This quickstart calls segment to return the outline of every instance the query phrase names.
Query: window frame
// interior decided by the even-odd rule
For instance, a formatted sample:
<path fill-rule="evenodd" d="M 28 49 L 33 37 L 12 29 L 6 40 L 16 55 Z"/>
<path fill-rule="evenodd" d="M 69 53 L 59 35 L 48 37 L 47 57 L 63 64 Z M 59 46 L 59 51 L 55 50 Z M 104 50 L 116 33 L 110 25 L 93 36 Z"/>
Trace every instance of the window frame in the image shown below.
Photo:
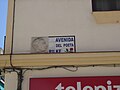
<path fill-rule="evenodd" d="M 118 0 L 96 0 L 92 0 L 92 10 L 93 12 L 100 11 L 120 11 L 120 0 L 119 1 Z M 118 3 L 116 2 L 118 1 L 118 2 Z M 117 7 L 118 5 L 118 9 Z M 99 2 L 98 3 L 98 1 L 99 1 Z M 103 1 L 104 1 L 104 2 L 103 3 Z M 100 6 L 97 6 L 98 5 Z"/>

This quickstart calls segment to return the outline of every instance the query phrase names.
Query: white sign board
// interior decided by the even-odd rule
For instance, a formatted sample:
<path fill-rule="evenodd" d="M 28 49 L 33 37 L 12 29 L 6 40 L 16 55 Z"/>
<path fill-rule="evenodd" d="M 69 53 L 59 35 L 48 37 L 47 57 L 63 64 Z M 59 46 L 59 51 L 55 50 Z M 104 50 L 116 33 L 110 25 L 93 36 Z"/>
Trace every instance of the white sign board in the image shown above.
<path fill-rule="evenodd" d="M 71 52 L 76 52 L 75 45 L 75 36 L 50 36 L 49 39 L 49 53 L 58 53 Z"/>

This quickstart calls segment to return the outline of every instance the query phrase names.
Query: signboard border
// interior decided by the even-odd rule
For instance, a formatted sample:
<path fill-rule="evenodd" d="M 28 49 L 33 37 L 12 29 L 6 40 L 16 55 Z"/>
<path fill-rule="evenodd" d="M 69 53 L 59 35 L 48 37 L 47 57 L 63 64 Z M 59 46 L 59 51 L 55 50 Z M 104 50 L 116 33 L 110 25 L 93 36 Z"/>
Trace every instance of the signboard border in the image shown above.
<path fill-rule="evenodd" d="M 86 78 L 84 79 L 91 78 L 97 78 L 95 79 L 100 78 L 120 78 L 120 75 L 116 75 L 118 76 L 75 76 L 71 77 L 73 76 L 68 77 L 70 76 L 66 77 L 68 76 L 62 77 L 63 76 L 59 77 L 33 77 L 29 78 L 29 90 L 30 90 L 30 83 L 31 79 L 61 79 L 59 78 L 63 79 L 70 78 L 75 78 L 73 79 L 78 78 Z M 112 83 L 111 85 L 113 85 Z M 108 80 L 108 82 L 109 82 L 109 81 Z"/>

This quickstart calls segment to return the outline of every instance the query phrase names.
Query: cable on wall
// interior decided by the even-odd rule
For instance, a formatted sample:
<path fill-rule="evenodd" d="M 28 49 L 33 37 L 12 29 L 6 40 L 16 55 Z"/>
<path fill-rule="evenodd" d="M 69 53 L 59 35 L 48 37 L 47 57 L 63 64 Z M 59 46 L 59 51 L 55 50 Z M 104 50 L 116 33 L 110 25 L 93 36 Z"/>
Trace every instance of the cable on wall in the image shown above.
<path fill-rule="evenodd" d="M 15 18 L 15 4 L 16 0 L 14 0 L 13 13 L 13 17 L 12 30 L 12 40 L 11 47 L 10 60 L 10 64 L 14 71 L 15 68 L 12 63 L 12 59 L 13 51 L 13 47 L 14 35 L 14 30 Z"/>

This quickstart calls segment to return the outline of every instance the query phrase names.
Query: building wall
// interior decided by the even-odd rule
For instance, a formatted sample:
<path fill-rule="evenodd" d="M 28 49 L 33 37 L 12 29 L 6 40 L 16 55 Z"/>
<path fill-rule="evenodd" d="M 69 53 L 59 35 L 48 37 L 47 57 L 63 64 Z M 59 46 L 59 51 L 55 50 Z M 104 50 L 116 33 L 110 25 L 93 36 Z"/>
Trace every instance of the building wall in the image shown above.
<path fill-rule="evenodd" d="M 77 52 L 94 51 L 118 51 L 120 50 L 119 46 L 120 46 L 119 38 L 120 38 L 119 34 L 120 32 L 120 25 L 118 24 L 96 24 L 95 20 L 92 14 L 92 11 L 91 0 L 16 0 L 15 15 L 15 20 L 14 37 L 14 41 L 13 47 L 14 53 L 30 53 L 31 45 L 31 38 L 34 37 L 64 35 L 75 35 L 76 39 L 77 48 Z M 66 70 L 62 68 L 56 68 L 45 70 L 40 71 L 36 70 L 28 71 L 24 74 L 24 79 L 22 85 L 22 90 L 29 90 L 29 80 L 30 78 L 41 77 L 39 78 L 46 77 L 72 77 L 93 76 L 119 76 L 120 74 L 119 69 L 120 71 L 120 67 L 116 67 L 110 66 L 112 67 L 108 67 L 102 66 L 104 67 L 100 67 L 96 66 L 98 67 L 81 67 L 75 72 L 71 72 Z M 17 88 L 17 74 L 14 72 L 10 73 L 6 73 L 5 76 L 5 90 L 9 90 L 11 87 L 11 90 L 16 90 Z M 72 70 L 76 69 L 74 68 L 68 68 Z"/>
<path fill-rule="evenodd" d="M 91 0 L 16 0 L 15 17 L 14 39 L 14 45 L 13 50 L 14 48 L 14 53 L 30 53 L 31 47 L 31 39 L 32 37 L 51 36 L 58 36 L 75 35 L 76 39 L 77 52 L 96 51 L 120 51 L 120 41 L 119 43 L 120 34 L 119 36 L 120 30 L 120 25 L 118 24 L 97 24 L 93 15 L 92 14 L 92 9 Z"/>

